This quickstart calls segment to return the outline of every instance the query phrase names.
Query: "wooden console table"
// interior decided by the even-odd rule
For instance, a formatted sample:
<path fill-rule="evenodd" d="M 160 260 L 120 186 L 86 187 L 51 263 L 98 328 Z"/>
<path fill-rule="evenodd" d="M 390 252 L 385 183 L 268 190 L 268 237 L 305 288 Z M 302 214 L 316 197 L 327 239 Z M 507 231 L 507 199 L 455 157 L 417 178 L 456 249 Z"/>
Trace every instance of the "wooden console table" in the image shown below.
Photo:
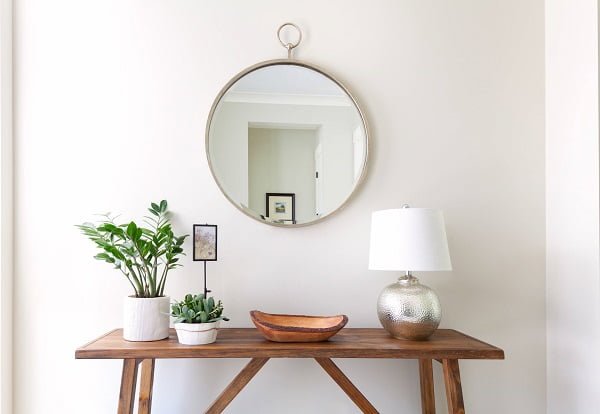
<path fill-rule="evenodd" d="M 382 329 L 346 328 L 326 342 L 312 343 L 278 343 L 266 341 L 255 328 L 229 328 L 219 330 L 217 342 L 208 345 L 190 346 L 179 344 L 173 329 L 168 339 L 154 342 L 129 342 L 122 339 L 122 330 L 115 330 L 77 349 L 74 356 L 78 359 L 123 359 L 123 365 L 117 414 L 132 414 L 134 404 L 138 366 L 141 365 L 141 371 L 138 410 L 139 414 L 150 414 L 151 408 L 155 360 L 170 358 L 251 358 L 249 362 L 205 412 L 208 413 L 221 413 L 270 358 L 314 358 L 359 408 L 364 413 L 378 413 L 375 408 L 334 363 L 330 358 L 364 358 L 419 359 L 422 414 L 435 414 L 434 386 L 432 369 L 433 359 L 442 364 L 449 412 L 453 414 L 465 413 L 464 407 L 458 359 L 504 359 L 504 352 L 500 349 L 454 330 L 440 329 L 427 341 L 405 341 L 392 338 Z"/>

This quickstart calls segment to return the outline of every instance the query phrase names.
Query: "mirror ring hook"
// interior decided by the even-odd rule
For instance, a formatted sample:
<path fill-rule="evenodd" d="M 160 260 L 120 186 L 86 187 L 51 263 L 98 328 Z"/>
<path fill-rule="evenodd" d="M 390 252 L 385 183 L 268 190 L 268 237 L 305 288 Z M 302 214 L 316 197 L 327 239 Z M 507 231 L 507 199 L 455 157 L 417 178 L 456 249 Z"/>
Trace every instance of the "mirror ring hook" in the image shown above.
<path fill-rule="evenodd" d="M 286 22 L 279 27 L 277 31 L 277 35 L 278 39 L 282 46 L 286 48 L 288 52 L 288 58 L 292 58 L 292 50 L 297 47 L 300 43 L 302 39 L 302 32 L 300 28 L 295 24 L 290 22 Z M 287 26 L 290 26 L 296 29 L 298 33 L 298 40 L 294 43 L 285 43 L 281 37 L 281 33 L 282 29 Z"/>

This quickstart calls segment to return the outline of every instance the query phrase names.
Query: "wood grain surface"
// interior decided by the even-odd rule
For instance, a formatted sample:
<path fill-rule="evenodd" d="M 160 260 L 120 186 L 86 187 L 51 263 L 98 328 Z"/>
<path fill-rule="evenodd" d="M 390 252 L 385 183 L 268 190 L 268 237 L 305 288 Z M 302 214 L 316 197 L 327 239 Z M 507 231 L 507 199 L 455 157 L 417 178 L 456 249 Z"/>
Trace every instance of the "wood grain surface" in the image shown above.
<path fill-rule="evenodd" d="M 221 413 L 248 383 L 265 364 L 270 358 L 253 358 L 217 398 L 205 412 L 205 414 L 216 414 Z"/>
<path fill-rule="evenodd" d="M 454 359 L 443 359 L 443 369 L 447 400 L 448 408 L 448 412 L 451 414 L 465 414 L 465 410 L 464 406 L 461 381 L 458 360 Z"/>
<path fill-rule="evenodd" d="M 140 386 L 138 404 L 138 414 L 147 414 L 151 413 L 152 399 L 154 377 L 155 359 L 144 359 L 141 363 L 141 367 Z"/>
<path fill-rule="evenodd" d="M 420 359 L 419 363 L 420 383 L 421 399 L 422 414 L 435 414 L 435 398 L 434 391 L 433 364 L 431 359 Z"/>
<path fill-rule="evenodd" d="M 110 359 L 185 358 L 390 358 L 415 359 L 504 359 L 504 352 L 498 348 L 454 330 L 446 329 L 438 329 L 427 341 L 413 341 L 394 339 L 384 329 L 372 328 L 345 328 L 327 342 L 303 343 L 280 343 L 268 341 L 254 328 L 227 328 L 219 330 L 217 341 L 211 344 L 191 346 L 179 344 L 174 330 L 170 330 L 170 335 L 167 339 L 151 342 L 131 342 L 124 340 L 120 329 L 112 331 L 77 349 L 74 357 L 78 359 Z"/>
<path fill-rule="evenodd" d="M 123 364 L 121 382 L 118 404 L 118 414 L 132 414 L 133 412 L 135 395 L 137 380 L 138 365 L 140 361 L 135 359 L 124 359 Z"/>
<path fill-rule="evenodd" d="M 348 321 L 347 315 L 327 316 L 308 316 L 304 315 L 270 314 L 254 310 L 250 312 L 251 320 L 259 331 L 266 339 L 277 342 L 318 342 L 328 340 L 344 327 Z"/>
<path fill-rule="evenodd" d="M 378 412 L 372 404 L 368 400 L 335 364 L 335 363 L 328 358 L 316 358 L 316 360 L 319 364 L 358 407 L 364 414 L 378 414 Z"/>

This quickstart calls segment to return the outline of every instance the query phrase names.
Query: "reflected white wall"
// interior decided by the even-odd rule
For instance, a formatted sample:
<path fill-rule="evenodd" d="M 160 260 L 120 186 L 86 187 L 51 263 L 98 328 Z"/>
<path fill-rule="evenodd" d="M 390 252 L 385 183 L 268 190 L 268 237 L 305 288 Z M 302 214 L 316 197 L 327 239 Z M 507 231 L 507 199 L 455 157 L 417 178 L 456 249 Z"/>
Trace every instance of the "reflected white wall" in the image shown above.
<path fill-rule="evenodd" d="M 261 215 L 266 216 L 266 193 L 295 193 L 295 218 L 309 219 L 315 216 L 315 175 L 314 154 L 316 143 L 316 130 L 307 129 L 250 128 L 248 133 L 249 167 L 249 208 Z"/>
<path fill-rule="evenodd" d="M 360 119 L 354 107 L 349 106 L 295 105 L 288 104 L 282 105 L 257 103 L 221 102 L 215 112 L 210 133 L 210 150 L 213 167 L 221 185 L 235 201 L 246 206 L 250 204 L 248 189 L 248 128 L 257 124 L 294 124 L 305 127 L 312 127 L 318 130 L 317 137 L 322 146 L 323 169 L 320 173 L 322 188 L 322 213 L 326 214 L 336 209 L 351 192 L 354 186 L 354 155 L 353 136 L 355 129 L 360 125 Z M 313 208 L 307 216 L 297 214 L 297 220 L 304 221 L 315 216 Z"/>
<path fill-rule="evenodd" d="M 213 172 L 224 192 L 233 200 L 248 207 L 248 124 L 244 117 L 245 109 L 239 105 L 221 105 L 218 110 L 214 113 L 211 133 L 221 138 L 209 140 L 209 148 Z"/>

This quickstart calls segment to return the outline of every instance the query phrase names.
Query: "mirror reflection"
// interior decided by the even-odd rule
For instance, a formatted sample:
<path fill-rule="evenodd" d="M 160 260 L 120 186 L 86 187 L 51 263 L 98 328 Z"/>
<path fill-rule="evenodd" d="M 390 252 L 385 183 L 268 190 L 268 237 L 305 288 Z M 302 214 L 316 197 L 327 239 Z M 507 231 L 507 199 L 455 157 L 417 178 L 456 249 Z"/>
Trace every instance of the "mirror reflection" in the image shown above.
<path fill-rule="evenodd" d="M 239 208 L 253 217 L 270 224 L 289 225 L 311 223 L 337 210 L 351 195 L 361 178 L 366 164 L 367 150 L 367 131 L 361 115 L 353 100 L 337 82 L 315 69 L 298 64 L 287 63 L 262 66 L 243 75 L 221 94 L 213 109 L 207 131 L 207 153 L 214 176 L 226 196 Z"/>

